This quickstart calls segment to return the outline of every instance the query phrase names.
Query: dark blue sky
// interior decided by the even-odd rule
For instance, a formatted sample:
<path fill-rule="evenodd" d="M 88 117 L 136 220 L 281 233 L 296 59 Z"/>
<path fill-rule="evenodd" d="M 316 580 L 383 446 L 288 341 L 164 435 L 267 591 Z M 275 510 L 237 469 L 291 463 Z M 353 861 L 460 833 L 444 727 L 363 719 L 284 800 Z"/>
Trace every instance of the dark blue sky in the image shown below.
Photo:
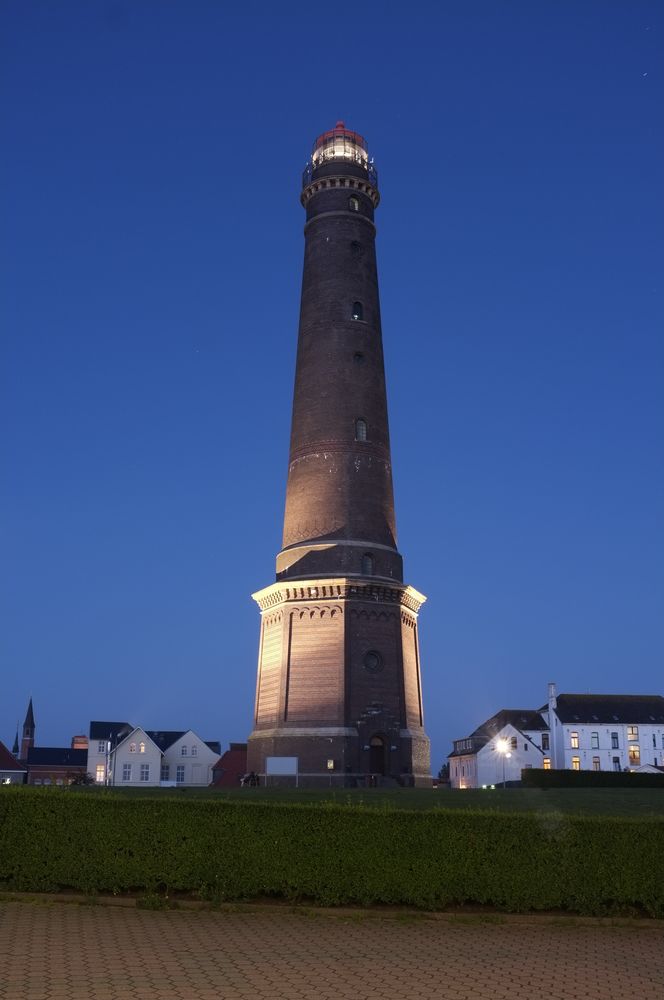
<path fill-rule="evenodd" d="M 660 2 L 423 2 L 321 7 L 308 3 L 118 2 L 6 0 L 0 7 L 2 287 L 2 666 L 0 739 L 9 744 L 33 694 L 39 744 L 65 744 L 93 718 L 125 719 L 154 728 L 195 728 L 205 739 L 243 740 L 251 727 L 259 621 L 250 593 L 272 582 L 283 508 L 303 244 L 299 180 L 314 137 L 340 118 L 367 137 L 379 171 L 378 250 L 400 546 L 408 581 L 430 597 L 420 617 L 426 716 L 436 770 L 451 744 L 499 708 L 541 705 L 550 679 L 567 691 L 663 693 L 664 603 L 663 94 L 664 8 Z"/>

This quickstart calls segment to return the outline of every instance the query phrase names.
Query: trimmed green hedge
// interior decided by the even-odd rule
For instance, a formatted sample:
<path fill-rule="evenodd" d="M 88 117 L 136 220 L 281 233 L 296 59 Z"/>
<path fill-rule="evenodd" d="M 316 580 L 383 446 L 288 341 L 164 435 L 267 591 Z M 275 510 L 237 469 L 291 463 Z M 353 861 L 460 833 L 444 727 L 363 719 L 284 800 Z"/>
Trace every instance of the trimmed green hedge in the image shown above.
<path fill-rule="evenodd" d="M 500 813 L 472 810 L 415 812 L 347 806 L 292 805 L 173 799 L 140 799 L 56 789 L 7 788 L 0 790 L 0 885 L 7 889 L 48 892 L 69 889 L 87 893 L 184 892 L 213 900 L 233 900 L 271 895 L 313 901 L 320 904 L 402 904 L 434 909 L 467 903 L 486 904 L 512 911 L 563 909 L 592 915 L 635 909 L 653 916 L 664 916 L 664 820 L 656 818 L 622 818 Z"/>
<path fill-rule="evenodd" d="M 551 770 L 529 768 L 522 771 L 522 787 L 534 787 L 542 789 L 553 788 L 586 788 L 590 787 L 617 788 L 658 788 L 664 790 L 664 774 L 582 770 L 577 771 L 561 769 Z"/>

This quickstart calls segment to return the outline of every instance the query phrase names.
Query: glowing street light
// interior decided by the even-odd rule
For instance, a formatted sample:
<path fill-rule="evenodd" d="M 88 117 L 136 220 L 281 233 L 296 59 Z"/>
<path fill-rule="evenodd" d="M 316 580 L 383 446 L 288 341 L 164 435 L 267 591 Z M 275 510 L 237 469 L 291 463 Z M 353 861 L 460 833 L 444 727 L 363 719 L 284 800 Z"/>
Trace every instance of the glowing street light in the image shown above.
<path fill-rule="evenodd" d="M 511 758 L 510 741 L 504 737 L 496 741 L 496 750 L 502 757 L 503 783 L 503 788 L 506 788 L 506 759 Z"/>

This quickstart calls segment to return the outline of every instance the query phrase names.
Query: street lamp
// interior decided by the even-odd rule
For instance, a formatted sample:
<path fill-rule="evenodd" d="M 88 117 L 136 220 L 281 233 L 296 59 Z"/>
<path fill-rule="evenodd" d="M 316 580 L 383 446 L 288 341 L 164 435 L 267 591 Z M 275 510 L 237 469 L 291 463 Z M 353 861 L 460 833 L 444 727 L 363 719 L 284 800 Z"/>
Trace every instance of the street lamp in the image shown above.
<path fill-rule="evenodd" d="M 510 743 L 507 738 L 502 738 L 496 741 L 496 751 L 501 754 L 502 758 L 503 782 L 503 787 L 505 790 L 506 784 L 506 759 L 511 758 Z"/>

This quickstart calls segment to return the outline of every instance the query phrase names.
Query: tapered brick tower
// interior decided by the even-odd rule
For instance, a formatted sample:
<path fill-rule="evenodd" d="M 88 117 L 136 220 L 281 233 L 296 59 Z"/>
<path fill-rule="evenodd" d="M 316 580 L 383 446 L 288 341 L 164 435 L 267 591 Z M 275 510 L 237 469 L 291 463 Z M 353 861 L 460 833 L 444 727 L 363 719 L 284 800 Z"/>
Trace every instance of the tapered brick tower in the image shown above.
<path fill-rule="evenodd" d="M 277 582 L 253 595 L 262 614 L 254 729 L 249 739 L 248 768 L 265 775 L 267 757 L 297 757 L 300 785 L 357 785 L 374 776 L 379 783 L 430 784 L 430 752 L 423 724 L 417 617 L 425 596 L 403 583 L 402 559 L 397 548 L 375 246 L 374 212 L 379 202 L 377 175 L 363 138 L 340 123 L 317 139 L 304 175 L 301 200 L 306 211 L 304 268 L 282 551 L 277 555 Z"/>

